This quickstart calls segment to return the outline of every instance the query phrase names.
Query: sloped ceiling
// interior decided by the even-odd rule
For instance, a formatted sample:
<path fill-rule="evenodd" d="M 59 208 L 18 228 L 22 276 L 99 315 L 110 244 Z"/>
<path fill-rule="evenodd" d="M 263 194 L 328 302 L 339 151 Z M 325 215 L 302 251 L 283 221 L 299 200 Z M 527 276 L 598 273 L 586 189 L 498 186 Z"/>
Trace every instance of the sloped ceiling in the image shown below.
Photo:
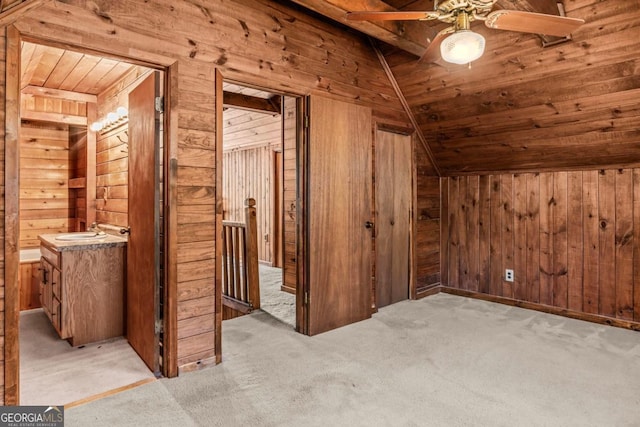
<path fill-rule="evenodd" d="M 543 48 L 539 36 L 514 32 L 490 30 L 478 23 L 472 28 L 486 37 L 486 53 L 469 68 L 445 63 L 432 64 L 418 63 L 416 55 L 386 42 L 381 44 L 386 59 L 435 157 L 436 163 L 445 175 L 507 171 L 552 170 L 636 166 L 640 164 L 640 57 L 640 2 L 624 0 L 564 0 L 567 16 L 585 19 L 586 23 L 573 34 L 573 40 L 556 46 Z M 389 7 L 420 10 L 433 8 L 433 1 L 387 0 Z M 515 0 L 501 0 L 497 8 L 532 10 L 528 6 L 546 3 Z"/>

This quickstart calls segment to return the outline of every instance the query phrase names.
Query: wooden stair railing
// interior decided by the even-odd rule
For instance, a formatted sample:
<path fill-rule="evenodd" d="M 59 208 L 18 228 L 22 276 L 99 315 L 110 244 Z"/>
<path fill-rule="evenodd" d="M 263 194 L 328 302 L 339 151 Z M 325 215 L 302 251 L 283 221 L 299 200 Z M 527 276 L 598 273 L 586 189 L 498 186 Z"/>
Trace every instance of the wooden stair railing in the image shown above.
<path fill-rule="evenodd" d="M 236 317 L 260 308 L 260 294 L 258 260 L 257 227 L 255 199 L 249 197 L 245 202 L 245 223 L 227 221 L 223 221 L 222 240 L 222 276 L 223 286 L 222 290 L 224 310 L 223 319 Z"/>

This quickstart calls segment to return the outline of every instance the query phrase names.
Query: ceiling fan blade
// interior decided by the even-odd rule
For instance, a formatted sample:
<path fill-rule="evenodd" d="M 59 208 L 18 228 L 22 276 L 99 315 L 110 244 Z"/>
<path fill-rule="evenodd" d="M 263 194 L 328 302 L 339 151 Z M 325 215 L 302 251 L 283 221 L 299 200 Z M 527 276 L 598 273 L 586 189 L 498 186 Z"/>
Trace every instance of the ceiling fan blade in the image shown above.
<path fill-rule="evenodd" d="M 585 21 L 581 19 L 513 10 L 500 10 L 492 12 L 488 15 L 485 21 L 486 26 L 493 29 L 507 30 L 563 37 L 568 35 L 581 26 Z"/>
<path fill-rule="evenodd" d="M 359 21 L 380 20 L 431 20 L 436 19 L 440 15 L 439 12 L 427 11 L 396 11 L 386 12 L 364 11 L 359 11 L 355 12 L 349 12 L 345 15 L 347 20 Z"/>
<path fill-rule="evenodd" d="M 450 27 L 441 31 L 434 37 L 421 57 L 418 62 L 434 62 L 438 61 L 441 57 L 440 46 L 445 38 L 449 35 L 454 32 L 454 27 Z"/>

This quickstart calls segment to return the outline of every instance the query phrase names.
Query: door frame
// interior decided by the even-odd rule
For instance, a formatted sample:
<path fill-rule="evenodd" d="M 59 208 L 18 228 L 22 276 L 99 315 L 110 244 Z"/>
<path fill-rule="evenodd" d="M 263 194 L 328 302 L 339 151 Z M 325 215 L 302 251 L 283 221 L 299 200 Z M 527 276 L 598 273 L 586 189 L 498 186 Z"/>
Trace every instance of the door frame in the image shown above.
<path fill-rule="evenodd" d="M 415 157 L 415 131 L 411 128 L 405 128 L 392 125 L 377 121 L 374 125 L 374 132 L 373 157 L 376 158 L 378 147 L 378 132 L 384 132 L 396 134 L 409 137 L 409 141 L 411 153 L 411 168 L 410 175 L 411 183 L 409 212 L 410 210 L 409 223 L 408 283 L 407 290 L 408 299 L 416 299 L 416 280 L 415 267 L 416 263 L 415 238 L 415 206 L 417 206 L 417 184 L 416 186 L 417 173 Z M 374 258 L 377 258 L 378 244 L 377 246 L 378 228 L 378 214 L 377 210 L 378 196 L 375 183 L 377 182 L 376 167 L 374 167 L 372 176 L 373 180 L 373 198 L 372 209 L 375 215 L 375 220 L 376 226 L 374 236 Z M 374 259 L 374 265 L 372 289 L 373 300 L 375 301 L 375 312 L 379 307 L 377 298 L 378 282 L 378 264 Z"/>
<path fill-rule="evenodd" d="M 416 150 L 417 136 L 413 128 L 407 128 L 383 122 L 374 122 L 374 147 L 377 147 L 377 141 L 376 136 L 378 131 L 394 133 L 411 137 L 411 199 L 409 233 L 410 233 L 409 242 L 409 283 L 408 296 L 411 301 L 417 299 L 417 277 L 415 269 L 417 262 L 416 240 L 417 208 L 417 173 Z M 372 291 L 374 296 L 377 285 L 377 271 L 374 271 L 375 281 L 372 285 L 373 287 Z M 375 199 L 375 185 L 373 185 L 373 193 Z M 376 306 L 374 310 L 377 311 L 378 308 L 376 299 Z M 373 179 L 375 180 L 375 171 L 374 169 Z M 375 212 L 375 206 L 374 203 L 372 208 Z M 374 252 L 376 247 L 374 241 Z M 373 236 L 377 236 L 377 231 Z"/>
<path fill-rule="evenodd" d="M 220 70 L 216 68 L 215 106 L 216 123 L 222 123 L 224 98 L 220 93 L 223 91 L 222 86 L 225 82 L 266 91 L 288 97 L 295 98 L 296 104 L 296 244 L 296 331 L 305 334 L 307 322 L 306 310 L 303 306 L 305 288 L 307 281 L 305 277 L 304 255 L 305 221 L 304 212 L 306 188 L 305 172 L 306 156 L 304 156 L 306 132 L 304 125 L 307 108 L 304 94 L 273 89 L 266 85 L 253 84 L 238 80 L 226 78 Z M 217 364 L 222 361 L 222 288 L 221 284 L 222 258 L 222 234 L 223 187 L 222 183 L 223 159 L 223 126 L 216 126 L 216 156 L 215 160 L 216 182 L 215 202 L 216 208 L 216 228 L 215 259 L 216 281 L 215 298 L 216 328 L 215 335 Z M 284 238 L 282 238 L 282 251 L 284 251 Z M 285 259 L 282 253 L 283 271 Z M 284 229 L 281 225 L 279 232 L 283 233 Z M 282 216 L 285 209 L 281 206 Z M 283 167 L 284 165 L 284 150 L 283 152 Z"/>
<path fill-rule="evenodd" d="M 164 254 L 164 274 L 161 285 L 164 299 L 162 344 L 163 350 L 162 374 L 170 378 L 178 375 L 177 356 L 177 170 L 178 121 L 176 104 L 178 83 L 178 68 L 176 59 L 149 54 L 158 62 L 147 62 L 114 52 L 110 52 L 87 45 L 70 43 L 30 35 L 17 29 L 14 25 L 6 27 L 5 160 L 5 241 L 4 245 L 5 269 L 4 371 L 5 375 L 4 387 L 5 405 L 19 405 L 20 368 L 19 351 L 19 287 L 18 283 L 20 226 L 19 221 L 19 171 L 20 111 L 21 93 L 20 86 L 21 42 L 26 41 L 124 61 L 164 72 L 164 85 L 163 152 L 163 181 L 164 236 L 162 247 Z"/>

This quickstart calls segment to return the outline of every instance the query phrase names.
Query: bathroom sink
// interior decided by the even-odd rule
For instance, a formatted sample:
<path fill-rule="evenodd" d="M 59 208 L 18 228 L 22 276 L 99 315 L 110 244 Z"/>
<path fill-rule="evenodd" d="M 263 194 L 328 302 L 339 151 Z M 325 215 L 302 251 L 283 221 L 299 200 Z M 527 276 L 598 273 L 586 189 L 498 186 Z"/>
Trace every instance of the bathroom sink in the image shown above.
<path fill-rule="evenodd" d="M 80 241 L 98 239 L 102 239 L 107 237 L 107 234 L 103 233 L 99 234 L 95 232 L 77 232 L 73 233 L 69 233 L 61 234 L 55 237 L 56 240 L 63 241 Z"/>

